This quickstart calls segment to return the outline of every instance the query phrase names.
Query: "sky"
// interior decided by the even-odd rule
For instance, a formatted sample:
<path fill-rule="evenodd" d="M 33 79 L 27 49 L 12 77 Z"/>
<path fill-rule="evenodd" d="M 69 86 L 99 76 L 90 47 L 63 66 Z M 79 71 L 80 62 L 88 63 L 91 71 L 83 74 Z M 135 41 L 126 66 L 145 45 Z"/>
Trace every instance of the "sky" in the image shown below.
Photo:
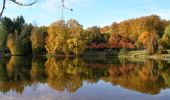
<path fill-rule="evenodd" d="M 75 19 L 81 24 L 85 27 L 95 26 L 96 25 L 101 27 L 107 25 L 109 25 L 114 22 L 121 22 L 121 21 L 133 18 L 137 18 L 142 16 L 146 16 L 154 14 L 158 15 L 162 18 L 165 19 L 170 20 L 170 8 L 169 3 L 170 5 L 170 0 L 65 0 L 65 6 L 68 8 L 72 8 L 73 12 L 66 10 L 64 12 L 64 20 Z M 7 0 L 7 5 L 3 15 L 11 18 L 15 18 L 17 16 L 23 15 L 26 21 L 26 22 L 35 24 L 39 26 L 45 25 L 49 25 L 54 22 L 61 19 L 61 14 L 62 16 L 61 9 L 61 0 L 38 0 L 38 1 L 35 5 L 27 7 L 24 7 L 13 4 L 10 0 Z M 17 0 L 23 2 L 33 1 L 34 0 Z M 2 0 L 0 0 L 0 7 L 2 7 Z"/>

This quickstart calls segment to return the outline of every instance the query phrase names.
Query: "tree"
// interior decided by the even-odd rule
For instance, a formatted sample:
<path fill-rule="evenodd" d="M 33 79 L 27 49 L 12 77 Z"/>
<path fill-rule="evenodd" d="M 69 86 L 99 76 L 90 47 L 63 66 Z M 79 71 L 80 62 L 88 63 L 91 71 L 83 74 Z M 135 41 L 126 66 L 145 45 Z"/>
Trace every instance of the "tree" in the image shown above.
<path fill-rule="evenodd" d="M 79 24 L 76 20 L 72 19 L 67 22 L 68 32 L 70 36 L 67 42 L 69 46 L 69 50 L 75 54 L 76 55 L 78 55 L 84 51 L 86 47 L 86 40 L 84 39 L 82 33 L 83 35 L 83 26 Z"/>
<path fill-rule="evenodd" d="M 66 40 L 68 36 L 67 31 L 67 27 L 65 23 L 65 21 L 61 20 L 58 21 L 50 25 L 48 29 L 48 35 L 45 42 L 46 43 L 45 47 L 47 51 L 49 54 L 53 54 L 53 55 L 58 52 L 61 51 L 65 43 L 65 39 Z"/>
<path fill-rule="evenodd" d="M 45 50 L 45 37 L 43 33 L 38 27 L 34 27 L 31 33 L 30 39 L 31 43 L 32 49 L 33 54 L 42 54 Z"/>
<path fill-rule="evenodd" d="M 161 41 L 162 45 L 166 48 L 170 48 L 170 25 L 168 25 L 165 30 L 164 32 L 164 36 L 163 34 Z"/>
<path fill-rule="evenodd" d="M 8 35 L 7 42 L 7 46 L 10 50 L 12 55 L 13 54 L 14 54 L 15 41 L 16 37 L 14 33 L 13 35 L 12 33 Z"/>
<path fill-rule="evenodd" d="M 6 45 L 7 38 L 10 33 L 14 34 L 16 35 L 12 35 L 16 37 L 22 32 L 20 31 L 24 28 L 25 22 L 25 21 L 23 17 L 24 16 L 18 16 L 16 19 L 12 20 L 10 18 L 6 17 L 2 18 L 1 23 L 1 28 L 0 29 L 1 33 L 0 31 L 1 38 L 0 36 L 1 40 L 0 38 L 1 43 L 0 41 L 1 44 L 0 45 L 1 49 L 5 49 Z M 10 36 L 12 36 L 11 34 Z"/>
<path fill-rule="evenodd" d="M 157 30 L 152 30 L 154 31 L 147 32 L 147 31 L 142 33 L 139 37 L 139 41 L 142 42 L 143 46 L 145 47 L 149 54 L 153 54 L 158 52 L 160 44 L 160 37 L 156 31 Z"/>
<path fill-rule="evenodd" d="M 84 51 L 86 43 L 84 39 L 83 38 L 83 26 L 79 24 L 76 20 L 72 19 L 70 20 L 66 23 L 62 20 L 60 20 L 52 24 L 48 29 L 48 35 L 46 39 L 46 46 L 45 46 L 48 53 L 55 55 L 53 54 L 57 53 L 61 53 L 59 54 L 64 53 L 66 55 L 73 54 L 78 55 L 83 51 Z"/>
<path fill-rule="evenodd" d="M 13 26 L 18 33 L 20 33 L 22 29 L 23 28 L 25 23 L 25 18 L 24 20 L 23 16 L 18 16 L 17 18 L 13 20 L 14 26 Z"/>
<path fill-rule="evenodd" d="M 7 33 L 7 34 L 12 33 L 14 33 L 14 29 L 15 30 L 13 21 L 9 18 L 8 17 L 4 17 L 4 19 L 3 17 L 1 21 L 2 27 Z"/>
<path fill-rule="evenodd" d="M 100 27 L 94 26 L 87 28 L 86 33 L 86 39 L 88 40 L 88 44 L 91 43 L 96 43 L 97 44 L 102 43 L 106 43 L 107 42 L 107 38 L 109 37 L 105 37 L 105 35 L 100 32 Z"/>
<path fill-rule="evenodd" d="M 31 53 L 31 49 L 30 36 L 33 26 L 31 24 L 29 25 L 25 25 L 20 34 L 18 36 L 18 33 L 10 33 L 8 36 L 7 42 L 7 46 L 10 50 L 12 55 L 24 55 L 29 54 Z"/>
<path fill-rule="evenodd" d="M 116 33 L 112 33 L 109 39 L 108 43 L 110 48 L 132 48 L 130 49 L 134 48 L 134 42 L 127 37 L 124 36 Z"/>
<path fill-rule="evenodd" d="M 3 52 L 5 47 L 6 47 L 6 42 L 8 34 L 7 33 L 4 29 L 1 23 L 0 26 L 0 52 Z"/>
<path fill-rule="evenodd" d="M 27 55 L 32 53 L 31 46 L 30 38 L 31 32 L 33 28 L 32 24 L 26 25 L 28 24 L 24 25 L 23 29 L 22 29 L 20 34 L 16 36 L 15 47 L 15 49 L 14 54 L 21 55 Z"/>
<path fill-rule="evenodd" d="M 168 25 L 165 30 L 164 33 L 165 34 L 167 34 L 170 38 L 170 25 Z"/>

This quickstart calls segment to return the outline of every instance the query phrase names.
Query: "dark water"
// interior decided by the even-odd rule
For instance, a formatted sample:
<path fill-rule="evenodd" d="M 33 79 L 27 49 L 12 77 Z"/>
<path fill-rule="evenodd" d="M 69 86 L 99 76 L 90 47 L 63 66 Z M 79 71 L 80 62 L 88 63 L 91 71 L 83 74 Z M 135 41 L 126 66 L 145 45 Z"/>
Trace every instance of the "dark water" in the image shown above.
<path fill-rule="evenodd" d="M 48 59 L 25 57 L 14 57 L 10 58 L 1 58 L 0 63 L 0 100 L 169 100 L 170 96 L 170 62 L 166 61 L 158 61 L 146 59 L 142 60 L 138 59 L 132 60 L 119 59 L 113 58 L 105 59 L 107 58 L 86 58 L 64 59 L 54 58 Z"/>

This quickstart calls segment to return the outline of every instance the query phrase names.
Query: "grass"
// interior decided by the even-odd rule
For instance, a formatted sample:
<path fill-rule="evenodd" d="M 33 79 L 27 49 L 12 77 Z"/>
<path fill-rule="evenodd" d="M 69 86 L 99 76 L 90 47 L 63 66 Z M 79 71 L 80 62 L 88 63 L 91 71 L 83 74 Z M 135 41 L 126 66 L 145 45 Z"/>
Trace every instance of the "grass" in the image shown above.
<path fill-rule="evenodd" d="M 127 58 L 125 57 L 132 58 L 148 58 L 149 56 L 145 50 L 135 50 L 131 51 L 127 51 L 124 53 L 119 55 L 119 57 L 124 57 Z"/>
<path fill-rule="evenodd" d="M 159 55 L 158 54 L 150 55 L 147 54 L 147 51 L 143 50 L 135 50 L 133 51 L 128 51 L 124 54 L 126 55 L 119 55 L 119 57 L 126 57 L 124 58 L 128 57 L 126 58 L 137 59 L 145 59 L 150 58 L 148 59 L 162 60 L 170 60 L 170 50 L 166 50 L 169 52 L 167 54 L 163 54 Z"/>

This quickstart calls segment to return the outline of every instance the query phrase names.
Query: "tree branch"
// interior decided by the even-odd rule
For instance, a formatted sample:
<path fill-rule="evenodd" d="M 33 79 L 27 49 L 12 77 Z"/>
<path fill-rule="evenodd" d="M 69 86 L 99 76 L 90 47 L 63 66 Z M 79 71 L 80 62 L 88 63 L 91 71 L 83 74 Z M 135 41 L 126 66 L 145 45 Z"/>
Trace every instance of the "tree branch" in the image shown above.
<path fill-rule="evenodd" d="M 3 0 L 3 4 L 2 9 L 0 15 L 0 20 L 1 18 L 5 8 L 6 0 Z"/>
<path fill-rule="evenodd" d="M 18 5 L 25 6 L 30 6 L 36 3 L 38 1 L 36 0 L 34 2 L 27 4 L 22 3 L 15 0 L 9 0 L 11 1 Z"/>
<path fill-rule="evenodd" d="M 37 0 L 36 0 L 33 2 L 26 4 L 19 2 L 15 0 L 9 0 L 16 4 L 22 6 L 31 6 L 36 3 L 37 3 Z M 3 4 L 2 9 L 0 13 L 0 20 L 1 20 L 3 13 L 5 9 L 6 4 L 6 0 L 3 0 Z"/>

